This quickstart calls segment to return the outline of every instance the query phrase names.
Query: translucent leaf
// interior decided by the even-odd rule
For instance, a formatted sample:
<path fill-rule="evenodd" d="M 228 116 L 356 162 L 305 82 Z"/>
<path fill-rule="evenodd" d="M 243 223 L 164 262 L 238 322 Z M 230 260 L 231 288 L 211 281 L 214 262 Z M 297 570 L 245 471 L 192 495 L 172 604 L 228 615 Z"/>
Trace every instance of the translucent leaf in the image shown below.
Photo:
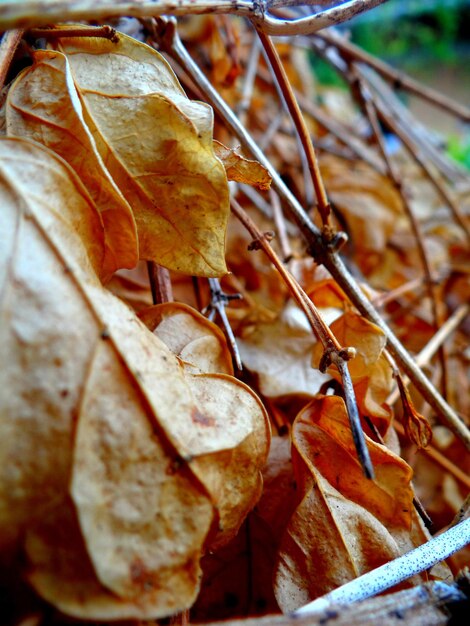
<path fill-rule="evenodd" d="M 75 90 L 66 58 L 59 52 L 37 51 L 34 57 L 34 63 L 17 78 L 9 91 L 6 112 L 7 135 L 14 135 L 38 141 L 65 159 L 78 175 L 92 197 L 101 214 L 105 230 L 105 249 L 104 272 L 110 276 L 117 268 L 133 268 L 138 260 L 138 247 L 136 227 L 131 208 L 108 173 L 98 152 L 93 138 L 84 121 L 81 104 Z"/>
<path fill-rule="evenodd" d="M 270 188 L 271 182 L 271 177 L 267 170 L 257 161 L 247 159 L 240 155 L 236 150 L 228 148 L 219 142 L 214 140 L 214 152 L 224 165 L 228 180 L 242 183 L 257 187 L 261 190 L 266 190 Z"/>
<path fill-rule="evenodd" d="M 225 233 L 229 212 L 229 193 L 224 167 L 214 153 L 212 143 L 213 111 L 207 104 L 188 100 L 169 65 L 159 53 L 134 39 L 120 34 L 118 43 L 96 38 L 61 39 L 60 48 L 68 57 L 75 86 L 82 101 L 85 119 L 94 137 L 98 150 L 112 177 L 133 209 L 138 229 L 141 258 L 152 260 L 166 267 L 194 275 L 216 276 L 226 273 L 224 257 Z"/>
<path fill-rule="evenodd" d="M 374 482 L 365 478 L 355 454 L 344 401 L 336 396 L 318 396 L 300 412 L 294 424 L 292 433 L 294 470 L 299 488 L 300 501 L 289 522 L 281 542 L 275 574 L 275 593 L 282 610 L 292 610 L 423 542 L 428 538 L 413 510 L 411 485 L 412 470 L 401 458 L 383 446 L 368 439 L 367 443 L 376 474 Z"/>
<path fill-rule="evenodd" d="M 23 534 L 40 539 L 26 548 L 33 564 L 32 582 L 39 593 L 70 614 L 88 619 L 165 616 L 188 607 L 193 602 L 199 586 L 199 559 L 216 515 L 222 520 L 224 537 L 236 532 L 261 490 L 260 469 L 266 457 L 270 431 L 263 408 L 253 392 L 229 376 L 187 374 L 171 351 L 137 319 L 131 310 L 102 287 L 96 272 L 101 270 L 104 253 L 103 227 L 97 209 L 72 170 L 45 147 L 18 139 L 4 139 L 0 141 L 0 191 L 2 199 L 0 254 L 1 359 L 9 365 L 1 370 L 0 409 L 0 522 L 1 550 L 20 545 Z M 71 495 L 90 565 L 77 566 L 78 584 L 74 591 L 73 568 L 83 553 L 83 543 L 70 541 L 67 547 L 53 529 L 65 511 L 56 511 L 49 526 L 51 511 Z M 55 585 L 63 572 L 66 585 Z M 59 554 L 44 554 L 48 546 Z M 113 592 L 114 603 L 105 589 Z"/>
<path fill-rule="evenodd" d="M 232 358 L 224 336 L 218 326 L 209 320 L 193 308 L 185 304 L 171 302 L 150 307 L 141 312 L 139 316 L 149 329 L 155 333 L 177 356 L 195 368 L 196 372 L 233 374 Z"/>

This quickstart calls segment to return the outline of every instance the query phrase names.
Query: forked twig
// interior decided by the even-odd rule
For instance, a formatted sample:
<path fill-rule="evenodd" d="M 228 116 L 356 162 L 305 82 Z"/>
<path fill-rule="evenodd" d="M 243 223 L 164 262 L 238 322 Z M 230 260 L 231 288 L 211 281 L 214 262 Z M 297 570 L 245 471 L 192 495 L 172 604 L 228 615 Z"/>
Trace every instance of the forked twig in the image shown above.
<path fill-rule="evenodd" d="M 344 22 L 387 1 L 388 0 L 348 0 L 335 7 L 325 9 L 305 18 L 281 19 L 268 15 L 268 9 L 277 5 L 286 6 L 282 2 L 259 0 L 191 0 L 122 0 L 58 0 L 47 2 L 39 0 L 24 0 L 20 3 L 14 0 L 2 2 L 0 6 L 0 30 L 22 27 L 29 27 L 63 21 L 97 20 L 115 17 L 130 16 L 140 18 L 168 15 L 191 15 L 217 13 L 237 15 L 251 19 L 258 28 L 269 34 L 280 35 L 309 34 L 330 26 Z M 313 0 L 304 0 L 301 4 L 313 4 Z"/>
<path fill-rule="evenodd" d="M 355 349 L 341 346 L 330 329 L 323 320 L 319 311 L 295 279 L 285 267 L 269 243 L 269 237 L 259 229 L 234 198 L 231 202 L 232 211 L 254 239 L 249 249 L 262 249 L 276 269 L 292 295 L 306 316 L 315 335 L 322 345 L 324 350 L 319 369 L 324 372 L 331 362 L 336 366 L 342 379 L 345 401 L 353 439 L 358 457 L 365 476 L 370 479 L 374 479 L 374 473 L 362 428 L 356 401 L 354 389 L 346 362 L 355 356 Z"/>
<path fill-rule="evenodd" d="M 237 368 L 241 372 L 243 368 L 241 357 L 235 337 L 226 313 L 226 308 L 231 300 L 238 300 L 242 298 L 242 294 L 228 294 L 224 293 L 217 278 L 208 278 L 211 297 L 210 303 L 203 311 L 212 322 L 217 314 L 220 319 Z"/>

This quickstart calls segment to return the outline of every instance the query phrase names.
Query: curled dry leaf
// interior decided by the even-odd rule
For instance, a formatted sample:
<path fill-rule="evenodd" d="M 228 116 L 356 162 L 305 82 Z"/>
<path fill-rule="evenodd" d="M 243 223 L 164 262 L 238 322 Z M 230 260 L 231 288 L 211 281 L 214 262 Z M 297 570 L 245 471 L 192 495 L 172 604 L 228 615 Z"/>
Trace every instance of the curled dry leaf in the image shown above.
<path fill-rule="evenodd" d="M 95 271 L 101 271 L 104 255 L 104 234 L 98 211 L 73 171 L 46 148 L 22 140 L 6 139 L 0 142 L 2 210 L 1 270 L 1 345 L 3 369 L 0 420 L 0 525 L 3 550 L 17 544 L 24 533 L 29 533 L 28 553 L 32 560 L 32 582 L 38 592 L 71 615 L 88 619 L 114 619 L 118 616 L 144 618 L 164 616 L 191 606 L 198 589 L 200 555 L 218 509 L 225 513 L 225 533 L 234 532 L 258 496 L 261 484 L 260 469 L 266 457 L 269 433 L 264 412 L 255 394 L 229 376 L 186 375 L 175 355 L 135 317 L 133 312 L 101 286 Z M 64 511 L 52 511 L 71 495 L 78 526 L 84 542 L 65 544 L 55 530 Z M 224 472 L 234 484 L 233 468 L 226 468 L 229 453 L 247 471 L 237 481 L 242 495 L 220 493 Z M 75 580 L 72 571 L 85 550 L 91 565 L 78 566 Z M 43 554 L 57 544 L 58 556 Z M 63 587 L 57 582 L 62 570 L 67 583 Z"/>
<path fill-rule="evenodd" d="M 6 109 L 6 134 L 35 140 L 54 151 L 69 163 L 83 182 L 100 212 L 105 229 L 105 253 L 104 270 L 106 275 L 110 275 L 118 268 L 133 268 L 138 260 L 138 245 L 135 221 L 130 207 L 108 172 L 97 150 L 92 136 L 83 118 L 82 107 L 74 87 L 68 63 L 64 55 L 58 52 L 36 51 L 32 66 L 24 70 L 16 80 L 9 91 Z"/>
<path fill-rule="evenodd" d="M 425 540 L 421 527 L 414 529 L 416 522 L 412 512 L 411 468 L 399 457 L 383 446 L 366 440 L 376 474 L 376 480 L 372 482 L 364 477 L 357 459 L 343 399 L 335 396 L 318 396 L 300 412 L 293 426 L 293 460 L 301 500 L 288 525 L 281 543 L 275 578 L 276 597 L 283 610 L 291 610 L 345 582 L 397 556 L 404 550 Z"/>
<path fill-rule="evenodd" d="M 209 105 L 189 100 L 164 57 L 148 46 L 120 33 L 118 44 L 102 38 L 61 38 L 59 47 L 66 55 L 71 68 L 74 84 L 82 102 L 84 118 L 95 140 L 97 148 L 113 179 L 131 206 L 137 223 L 141 258 L 152 260 L 166 267 L 193 275 L 216 276 L 226 273 L 224 255 L 225 233 L 229 212 L 229 191 L 224 167 L 214 153 L 212 143 L 213 111 Z"/>
<path fill-rule="evenodd" d="M 259 498 L 262 482 L 260 470 L 268 452 L 270 435 L 267 417 L 257 397 L 241 382 L 224 375 L 233 373 L 231 355 L 222 331 L 213 323 L 191 307 L 178 303 L 166 303 L 148 308 L 140 314 L 141 320 L 179 357 L 190 364 L 189 368 L 185 362 L 188 382 L 198 409 L 193 412 L 194 432 L 199 434 L 198 439 L 191 435 L 189 430 L 181 433 L 194 460 L 192 467 L 213 497 L 219 513 L 219 528 L 210 545 L 212 550 L 228 542 L 236 533 L 243 519 Z M 234 392 L 235 385 L 239 390 Z"/>
<path fill-rule="evenodd" d="M 397 372 L 396 378 L 400 394 L 403 411 L 403 421 L 406 434 L 409 440 L 415 444 L 419 448 L 424 448 L 429 444 L 432 439 L 432 429 L 427 419 L 416 411 L 410 394 L 399 372 Z"/>
<path fill-rule="evenodd" d="M 213 145 L 215 153 L 224 165 L 228 180 L 242 183 L 257 187 L 261 190 L 269 190 L 271 183 L 271 177 L 268 171 L 257 161 L 246 159 L 235 150 L 227 147 L 214 139 Z"/>
<path fill-rule="evenodd" d="M 198 372 L 213 373 L 223 373 L 233 375 L 232 357 L 227 345 L 224 335 L 218 326 L 209 320 L 196 310 L 186 304 L 172 302 L 153 306 L 143 310 L 138 317 L 169 347 L 171 351 Z"/>
<path fill-rule="evenodd" d="M 226 543 L 236 535 L 242 522 L 260 497 L 262 488 L 262 477 L 261 470 L 265 463 L 268 454 L 270 441 L 270 427 L 266 413 L 258 398 L 250 388 L 243 383 L 227 375 L 207 374 L 187 377 L 196 405 L 201 406 L 201 411 L 193 414 L 194 420 L 205 434 L 204 441 L 206 445 L 201 447 L 202 437 L 197 442 L 186 435 L 195 456 L 191 466 L 212 497 L 219 515 L 219 523 L 215 535 L 210 539 L 209 548 L 214 551 Z"/>

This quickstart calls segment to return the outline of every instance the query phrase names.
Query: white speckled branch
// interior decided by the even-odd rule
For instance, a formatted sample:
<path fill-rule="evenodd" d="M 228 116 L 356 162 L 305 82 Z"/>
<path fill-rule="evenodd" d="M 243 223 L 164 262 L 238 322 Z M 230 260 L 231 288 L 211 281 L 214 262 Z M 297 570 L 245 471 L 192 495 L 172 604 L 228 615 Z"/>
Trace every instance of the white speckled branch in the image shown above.
<path fill-rule="evenodd" d="M 15 28 L 29 28 L 59 21 L 99 20 L 122 16 L 153 17 L 164 15 L 183 15 L 213 13 L 223 13 L 243 16 L 253 20 L 259 29 L 269 34 L 283 35 L 308 34 L 348 20 L 361 13 L 369 10 L 389 0 L 348 0 L 335 7 L 328 8 L 310 16 L 297 19 L 281 19 L 268 15 L 269 9 L 273 7 L 280 8 L 294 5 L 310 5 L 314 0 L 288 0 L 284 3 L 278 0 L 199 0 L 0 0 L 0 30 Z"/>
<path fill-rule="evenodd" d="M 373 596 L 403 581 L 412 576 L 430 568 L 470 543 L 470 518 L 460 523 L 415 549 L 347 583 L 327 594 L 296 610 L 294 615 L 304 615 L 311 614 L 326 610 L 334 605 L 347 605 Z"/>

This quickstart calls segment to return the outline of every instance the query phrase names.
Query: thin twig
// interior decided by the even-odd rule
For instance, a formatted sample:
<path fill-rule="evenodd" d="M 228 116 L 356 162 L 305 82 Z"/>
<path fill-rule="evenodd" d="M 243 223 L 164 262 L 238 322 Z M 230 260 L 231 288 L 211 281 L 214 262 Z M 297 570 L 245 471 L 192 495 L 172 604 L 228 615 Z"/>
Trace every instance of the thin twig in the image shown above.
<path fill-rule="evenodd" d="M 285 100 L 299 137 L 306 157 L 309 170 L 316 196 L 319 211 L 324 227 L 330 227 L 330 213 L 331 209 L 321 175 L 315 152 L 309 131 L 282 63 L 275 47 L 270 37 L 266 35 L 262 32 L 258 30 L 258 35 L 267 55 L 272 69 Z"/>
<path fill-rule="evenodd" d="M 231 0 L 157 0 L 119 0 L 56 0 L 52 2 L 46 2 L 39 0 L 24 0 L 20 2 L 13 0 L 3 2 L 0 6 L 0 30 L 22 27 L 28 27 L 66 21 L 95 20 L 126 16 L 141 18 L 168 15 L 188 15 L 212 13 L 237 15 L 251 19 L 257 27 L 269 34 L 278 35 L 309 34 L 330 26 L 344 22 L 387 1 L 388 0 L 349 0 L 336 7 L 326 9 L 306 18 L 292 19 L 279 19 L 268 15 L 266 1 Z M 305 0 L 303 4 L 311 4 L 310 0 Z"/>
<path fill-rule="evenodd" d="M 277 193 L 270 188 L 269 193 L 273 214 L 273 218 L 283 257 L 283 260 L 286 264 L 292 257 L 292 249 L 290 245 L 286 227 L 286 222 L 283 213 L 279 197 Z"/>
<path fill-rule="evenodd" d="M 148 271 L 153 303 L 155 304 L 159 304 L 167 302 L 172 302 L 174 301 L 170 274 L 168 269 L 163 267 L 156 263 L 148 261 L 147 266 Z"/>
<path fill-rule="evenodd" d="M 240 101 L 239 101 L 235 110 L 237 116 L 242 124 L 246 123 L 247 114 L 251 104 L 256 76 L 259 63 L 260 51 L 260 44 L 258 38 L 253 38 L 253 41 L 247 63 L 242 90 Z"/>
<path fill-rule="evenodd" d="M 382 308 L 390 302 L 397 300 L 400 297 L 410 292 L 415 294 L 416 290 L 422 291 L 423 287 L 423 278 L 421 277 L 406 282 L 395 288 L 387 292 L 381 294 L 373 298 L 372 302 L 376 308 Z"/>
<path fill-rule="evenodd" d="M 226 313 L 226 308 L 231 300 L 238 300 L 242 298 L 241 294 L 228 294 L 224 293 L 217 278 L 208 278 L 211 297 L 211 302 L 203 312 L 208 314 L 208 318 L 212 321 L 217 313 L 221 322 L 237 368 L 241 372 L 243 368 L 241 357 L 235 337 Z"/>
<path fill-rule="evenodd" d="M 21 28 L 20 29 L 12 30 L 4 34 L 0 44 L 0 90 L 2 89 L 5 83 L 10 66 L 18 46 L 21 41 L 24 32 Z"/>
<path fill-rule="evenodd" d="M 387 168 L 388 175 L 401 195 L 403 205 L 413 232 L 425 277 L 427 292 L 430 299 L 431 311 L 433 319 L 434 331 L 437 332 L 443 322 L 443 317 L 437 296 L 436 285 L 432 274 L 431 265 L 425 245 L 422 230 L 411 205 L 408 194 L 397 168 L 387 152 L 385 141 L 378 119 L 375 104 L 367 87 L 363 80 L 357 75 L 358 94 L 362 101 L 363 107 Z M 445 350 L 442 346 L 439 350 L 439 357 L 442 374 L 442 387 L 444 398 L 447 394 L 447 362 Z M 352 70 L 355 74 L 355 65 Z"/>
<path fill-rule="evenodd" d="M 459 207 L 452 197 L 442 181 L 432 169 L 420 153 L 415 144 L 408 135 L 388 112 L 386 109 L 386 105 L 381 98 L 374 98 L 373 102 L 378 114 L 381 119 L 403 144 L 413 159 L 418 165 L 434 187 L 437 192 L 450 209 L 456 221 L 466 235 L 470 242 L 470 229 L 466 218 L 462 213 Z M 355 65 L 355 70 L 361 77 L 361 85 L 365 90 L 365 79 L 359 68 Z M 390 161 L 388 158 L 389 169 L 390 171 Z"/>
<path fill-rule="evenodd" d="M 443 469 L 448 472 L 464 487 L 468 490 L 470 490 L 470 477 L 438 450 L 431 443 L 428 447 L 421 449 L 420 452 L 424 454 Z M 398 434 L 403 437 L 406 437 L 405 429 L 396 419 L 394 422 L 394 427 Z"/>
<path fill-rule="evenodd" d="M 68 37 L 95 37 L 108 39 L 114 43 L 119 42 L 119 35 L 115 29 L 108 25 L 105 25 L 100 27 L 78 28 L 69 27 L 55 28 L 33 28 L 28 30 L 27 34 L 36 39 L 42 38 L 53 39 Z"/>
<path fill-rule="evenodd" d="M 442 397 L 420 369 L 389 327 L 364 294 L 338 254 L 335 245 L 326 245 L 319 231 L 304 210 L 250 134 L 240 122 L 191 57 L 178 37 L 173 19 L 160 19 L 154 35 L 162 48 L 168 52 L 184 69 L 205 94 L 205 98 L 212 106 L 223 122 L 238 138 L 244 146 L 268 171 L 272 178 L 272 185 L 286 205 L 293 219 L 297 224 L 308 245 L 312 255 L 318 263 L 323 263 L 351 301 L 366 318 L 379 326 L 387 337 L 388 347 L 405 373 L 412 379 L 414 385 L 434 410 L 439 418 L 463 441 L 468 450 L 470 450 L 470 431 L 455 412 Z"/>
<path fill-rule="evenodd" d="M 322 345 L 324 351 L 321 361 L 320 369 L 324 371 L 331 362 L 335 365 L 341 376 L 346 406 L 355 448 L 365 476 L 370 479 L 374 479 L 374 473 L 361 424 L 353 385 L 347 365 L 347 361 L 355 355 L 355 350 L 341 346 L 329 328 L 325 323 L 318 310 L 296 280 L 285 267 L 269 243 L 269 238 L 266 233 L 262 233 L 236 200 L 232 198 L 231 203 L 232 211 L 244 226 L 253 238 L 253 244 L 249 245 L 251 249 L 261 248 L 276 269 L 292 295 L 306 316 L 315 335 Z"/>
<path fill-rule="evenodd" d="M 442 151 L 442 140 L 428 129 L 421 124 L 419 120 L 414 117 L 384 81 L 372 70 L 366 66 L 357 65 L 357 70 L 367 82 L 369 86 L 374 92 L 374 100 L 379 110 L 383 110 L 389 119 L 393 120 L 395 127 L 401 130 L 403 135 L 415 146 L 415 152 L 422 152 L 422 158 L 434 164 L 438 171 L 451 181 L 462 180 L 468 184 L 470 176 L 463 166 L 450 158 Z"/>
<path fill-rule="evenodd" d="M 232 211 L 249 233 L 255 243 L 249 249 L 262 249 L 273 265 L 306 315 L 310 325 L 316 337 L 323 347 L 325 351 L 339 352 L 343 349 L 329 328 L 323 320 L 319 311 L 284 265 L 272 248 L 269 242 L 270 236 L 260 231 L 256 224 L 251 219 L 236 200 L 232 198 L 231 203 Z"/>
<path fill-rule="evenodd" d="M 448 319 L 439 329 L 427 344 L 416 357 L 416 363 L 420 368 L 428 364 L 432 358 L 442 345 L 459 326 L 470 311 L 470 305 L 466 304 L 462 304 Z M 387 398 L 386 403 L 392 405 L 395 403 L 399 396 L 399 391 L 396 387 Z M 409 384 L 410 380 L 405 379 L 404 383 Z"/>

